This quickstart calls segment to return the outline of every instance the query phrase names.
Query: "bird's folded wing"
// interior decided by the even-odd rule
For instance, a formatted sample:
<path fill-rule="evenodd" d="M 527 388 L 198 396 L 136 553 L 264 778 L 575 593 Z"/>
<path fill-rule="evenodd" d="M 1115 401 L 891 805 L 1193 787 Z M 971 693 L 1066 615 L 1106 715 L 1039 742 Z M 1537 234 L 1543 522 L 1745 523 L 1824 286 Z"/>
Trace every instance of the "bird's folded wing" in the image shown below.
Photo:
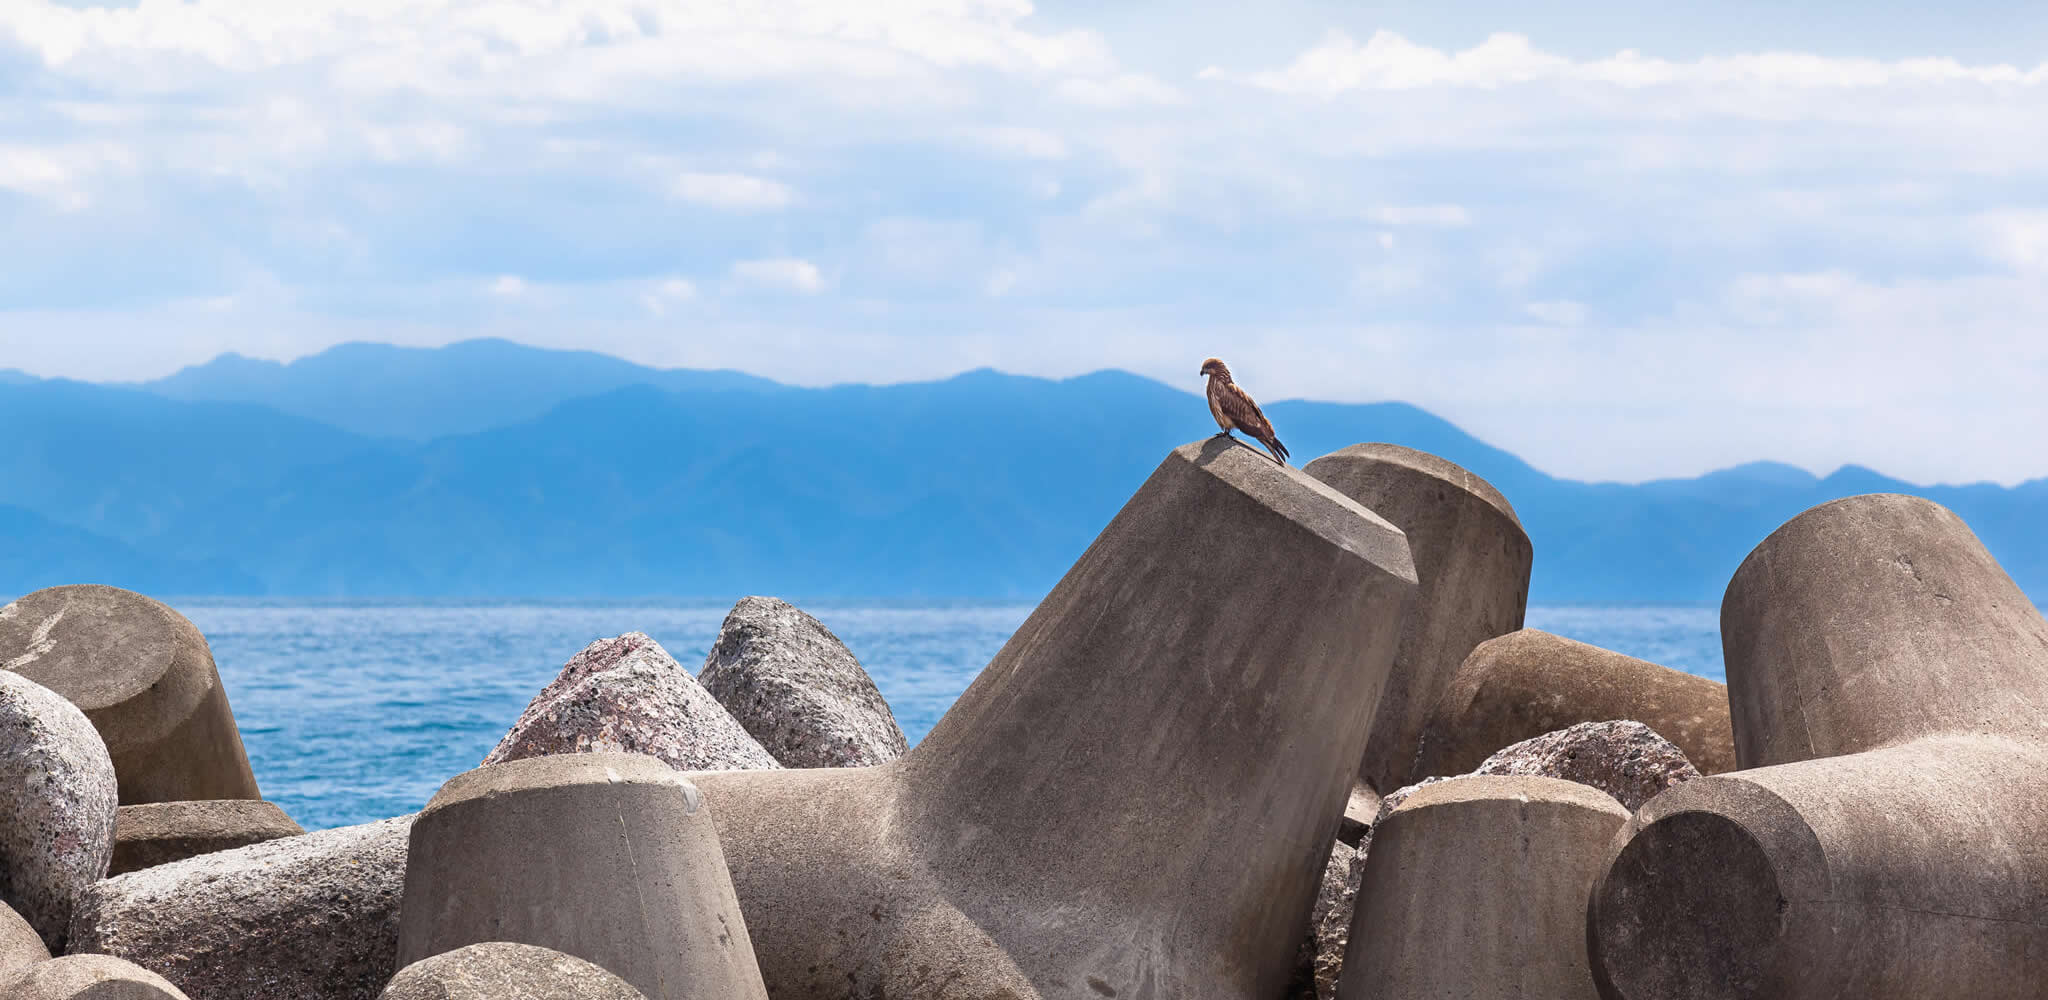
<path fill-rule="evenodd" d="M 1237 426 L 1257 438 L 1264 439 L 1274 436 L 1273 429 L 1253 399 L 1240 387 L 1234 384 L 1225 385 L 1219 395 L 1223 411 Z"/>

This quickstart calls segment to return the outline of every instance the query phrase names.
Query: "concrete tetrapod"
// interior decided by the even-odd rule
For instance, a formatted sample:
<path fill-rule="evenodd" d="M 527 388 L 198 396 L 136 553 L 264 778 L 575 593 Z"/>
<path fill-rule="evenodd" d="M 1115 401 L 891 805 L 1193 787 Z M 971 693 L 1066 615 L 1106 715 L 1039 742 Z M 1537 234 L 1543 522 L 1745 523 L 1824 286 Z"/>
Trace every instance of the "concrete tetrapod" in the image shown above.
<path fill-rule="evenodd" d="M 398 972 L 378 1000 L 599 1000 L 647 1000 L 641 993 L 619 977 L 594 964 L 550 949 L 515 943 L 495 942 L 471 945 L 422 960 Z M 712 1000 L 716 994 L 696 994 Z"/>
<path fill-rule="evenodd" d="M 97 954 L 74 954 L 33 965 L 11 981 L 0 982 L 0 994 L 11 1000 L 188 1000 L 187 995 L 155 973 L 120 958 Z"/>
<path fill-rule="evenodd" d="M 1427 717 L 1462 662 L 1477 644 L 1523 627 L 1532 560 L 1532 546 L 1511 505 L 1493 485 L 1455 464 L 1427 453 L 1393 444 L 1376 443 L 1351 446 L 1310 462 L 1304 470 L 1400 528 L 1408 538 L 1419 586 L 1413 610 L 1404 623 L 1391 674 L 1382 695 L 1359 772 L 1381 795 L 1409 783 Z"/>
<path fill-rule="evenodd" d="M 173 609 L 140 594 L 101 585 L 74 585 L 40 589 L 0 609 L 0 664 L 57 692 L 85 712 L 105 743 L 115 766 L 121 804 L 216 799 L 255 799 L 261 797 L 206 640 L 192 623 Z"/>
<path fill-rule="evenodd" d="M 413 822 L 400 918 L 399 965 L 404 966 L 475 943 L 510 942 L 539 946 L 590 961 L 629 982 L 650 1000 L 689 1000 L 706 997 L 766 1000 L 761 978 L 711 818 L 696 787 L 651 755 L 605 752 L 546 756 L 488 766 L 461 774 L 446 783 Z"/>
<path fill-rule="evenodd" d="M 1561 779 L 1530 776 L 1467 776 L 1436 782 L 1416 789 L 1375 829 L 1359 890 L 1338 995 L 1348 1000 L 1454 997 L 1463 1000 L 1586 1000 L 1595 990 L 1586 961 L 1584 923 L 1586 893 L 1605 858 L 1608 843 L 1627 820 L 1629 811 L 1600 790 Z"/>
<path fill-rule="evenodd" d="M 1508 746 L 1581 723 L 1625 720 L 1641 722 L 1678 747 L 1703 775 L 1736 769 L 1727 690 L 1721 683 L 1539 630 L 1525 628 L 1480 644 L 1460 666 L 1438 700 L 1425 726 L 1414 777 L 1467 774 L 1492 754 Z"/>
<path fill-rule="evenodd" d="M 709 801 L 771 992 L 780 1000 L 882 996 L 945 1000 L 1053 997 L 1242 1000 L 1279 996 L 1288 981 L 1415 581 L 1401 532 L 1319 481 L 1233 441 L 1213 439 L 1173 451 L 923 741 L 901 760 L 866 768 L 707 773 L 694 777 Z"/>
<path fill-rule="evenodd" d="M 1738 757 L 1746 770 L 1690 781 L 1649 801 L 1617 838 L 1589 904 L 1589 946 L 1602 996 L 1634 1000 L 1712 998 L 2040 998 L 2048 990 L 2048 783 L 2048 624 L 1958 517 L 1930 501 L 1897 495 L 1866 495 L 1823 504 L 1794 518 L 1758 546 L 1737 570 L 1723 603 L 1722 626 Z"/>
<path fill-rule="evenodd" d="M 207 854 L 302 834 L 306 832 L 274 803 L 260 800 L 234 799 L 193 802 L 150 803 L 119 807 L 109 877 Z"/>

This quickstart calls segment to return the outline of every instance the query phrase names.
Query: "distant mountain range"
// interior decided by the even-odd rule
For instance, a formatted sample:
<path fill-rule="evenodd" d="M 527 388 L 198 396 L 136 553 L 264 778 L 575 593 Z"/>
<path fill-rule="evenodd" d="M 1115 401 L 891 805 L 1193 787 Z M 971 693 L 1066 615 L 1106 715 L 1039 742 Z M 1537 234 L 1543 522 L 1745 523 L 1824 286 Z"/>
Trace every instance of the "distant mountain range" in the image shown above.
<path fill-rule="evenodd" d="M 430 350 L 353 343 L 286 365 L 228 355 L 150 383 L 93 384 L 0 372 L 0 424 L 10 431 L 0 471 L 0 596 L 65 582 L 107 582 L 157 593 L 370 596 L 552 596 L 1037 597 L 1050 587 L 1170 448 L 1213 431 L 1196 395 L 1119 371 L 1055 381 L 978 371 L 931 383 L 801 389 L 738 373 L 647 369 L 612 357 L 485 340 Z M 1532 602 L 1716 601 L 1744 554 L 1784 520 L 1819 502 L 1859 492 L 1914 492 L 1957 510 L 2030 593 L 2048 595 L 2048 478 L 2017 485 L 1915 486 L 1851 465 L 1823 479 L 1789 466 L 1759 462 L 1688 479 L 1627 485 L 1559 480 L 1411 405 L 1277 401 L 1266 408 L 1300 461 L 1361 441 L 1393 441 L 1447 457 L 1496 484 L 1516 507 L 1536 547 Z"/>

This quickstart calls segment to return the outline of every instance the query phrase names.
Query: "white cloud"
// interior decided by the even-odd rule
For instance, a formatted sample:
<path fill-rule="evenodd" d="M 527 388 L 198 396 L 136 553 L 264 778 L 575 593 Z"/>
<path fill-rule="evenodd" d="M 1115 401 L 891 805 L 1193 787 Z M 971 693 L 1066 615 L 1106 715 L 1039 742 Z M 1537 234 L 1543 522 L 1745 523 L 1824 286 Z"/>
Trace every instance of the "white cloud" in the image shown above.
<path fill-rule="evenodd" d="M 1922 58 L 1887 61 L 1778 52 L 1703 57 L 1689 62 L 1650 58 L 1629 49 L 1603 59 L 1580 61 L 1541 51 L 1522 35 L 1497 32 L 1469 50 L 1449 51 L 1418 44 L 1390 31 L 1380 30 L 1361 45 L 1344 32 L 1333 32 L 1282 69 L 1250 72 L 1232 71 L 1212 66 L 1201 71 L 1201 78 L 1238 82 L 1280 92 L 1328 97 L 1348 92 L 1446 87 L 1491 89 L 1538 82 L 1596 84 L 1630 88 L 1682 85 L 1740 89 L 1856 89 L 1963 84 L 1997 88 L 2027 88 L 2048 85 L 2048 62 L 2027 70 L 2004 64 L 1971 66 L 1950 59 Z"/>
<path fill-rule="evenodd" d="M 788 206 L 793 199 L 793 192 L 788 186 L 775 181 L 737 173 L 706 173 L 684 172 L 676 178 L 671 189 L 675 197 L 688 202 L 732 209 L 778 209 Z"/>
<path fill-rule="evenodd" d="M 824 290 L 825 284 L 819 268 L 808 260 L 786 257 L 737 261 L 731 267 L 732 276 L 746 283 L 760 287 L 809 295 L 816 294 Z"/>
<path fill-rule="evenodd" d="M 695 284 L 681 277 L 669 277 L 653 282 L 640 294 L 640 303 L 653 316 L 666 316 L 672 307 L 696 298 L 697 290 Z"/>
<path fill-rule="evenodd" d="M 1374 206 L 1365 213 L 1365 218 L 1379 224 L 1395 226 L 1463 227 L 1471 224 L 1471 217 L 1463 206 L 1455 204 L 1422 204 L 1418 205 L 1386 205 Z"/>
<path fill-rule="evenodd" d="M 1058 96 L 1069 102 L 1100 108 L 1132 108 L 1156 105 L 1182 104 L 1184 98 L 1178 90 L 1150 76 L 1137 73 L 1124 73 L 1102 79 L 1075 77 L 1060 82 L 1055 89 Z"/>
<path fill-rule="evenodd" d="M 1015 126 L 977 127 L 965 130 L 970 139 L 985 148 L 1003 155 L 1029 159 L 1048 160 L 1062 160 L 1069 156 L 1067 143 L 1056 133 L 1043 129 Z"/>
<path fill-rule="evenodd" d="M 1433 47 L 1389 32 L 1293 36 L 1288 17 L 1258 21 L 1222 40 L 1187 27 L 1203 13 L 1118 13 L 1119 34 L 1069 29 L 1021 0 L 921 0 L 708 4 L 696 0 L 152 1 L 109 11 L 0 0 L 0 72 L 7 88 L 0 156 L 0 366 L 138 378 L 224 350 L 289 357 L 350 337 L 435 343 L 481 335 L 590 346 L 653 363 L 734 366 L 801 381 L 933 377 L 980 364 L 1057 375 L 1117 364 L 1188 384 L 1186 356 L 1229 342 L 1262 357 L 1261 397 L 1408 398 L 1564 474 L 1638 478 L 1769 456 L 1823 467 L 1853 459 L 1916 477 L 2040 476 L 2041 458 L 1972 428 L 2042 423 L 2048 260 L 2048 79 L 2040 68 L 1937 59 L 1729 51 L 1701 38 L 1699 58 L 1636 50 L 1589 58 L 1584 37 L 1494 34 L 1475 46 Z"/>
<path fill-rule="evenodd" d="M 1526 313 L 1544 323 L 1557 326 L 1576 327 L 1584 324 L 1589 312 L 1586 304 L 1568 300 L 1558 300 L 1527 303 L 1523 308 Z"/>

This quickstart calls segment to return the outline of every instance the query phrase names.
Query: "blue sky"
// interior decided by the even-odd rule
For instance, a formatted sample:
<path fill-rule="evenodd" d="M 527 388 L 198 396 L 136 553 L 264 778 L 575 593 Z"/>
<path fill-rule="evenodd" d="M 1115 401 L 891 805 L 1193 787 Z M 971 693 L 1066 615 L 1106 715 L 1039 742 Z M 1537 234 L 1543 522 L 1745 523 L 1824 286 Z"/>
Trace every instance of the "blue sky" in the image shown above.
<path fill-rule="evenodd" d="M 1640 4 L 1338 4 L 1292 0 L 1264 6 L 947 0 L 842 3 L 643 0 L 207 0 L 106 7 L 10 0 L 0 14 L 0 367 L 96 379 L 148 378 L 226 351 L 288 359 L 352 338 L 427 345 L 484 335 L 606 351 L 654 365 L 735 367 L 805 384 L 937 377 L 980 365 L 1053 376 L 1119 366 L 1193 388 L 1199 359 L 1221 354 L 1262 399 L 1410 400 L 1563 476 L 1636 480 L 1771 458 L 1823 471 L 1854 461 L 1920 481 L 2020 480 L 2048 473 L 2048 5 L 1812 4 L 1794 12 L 1751 0 L 1646 11 Z"/>

